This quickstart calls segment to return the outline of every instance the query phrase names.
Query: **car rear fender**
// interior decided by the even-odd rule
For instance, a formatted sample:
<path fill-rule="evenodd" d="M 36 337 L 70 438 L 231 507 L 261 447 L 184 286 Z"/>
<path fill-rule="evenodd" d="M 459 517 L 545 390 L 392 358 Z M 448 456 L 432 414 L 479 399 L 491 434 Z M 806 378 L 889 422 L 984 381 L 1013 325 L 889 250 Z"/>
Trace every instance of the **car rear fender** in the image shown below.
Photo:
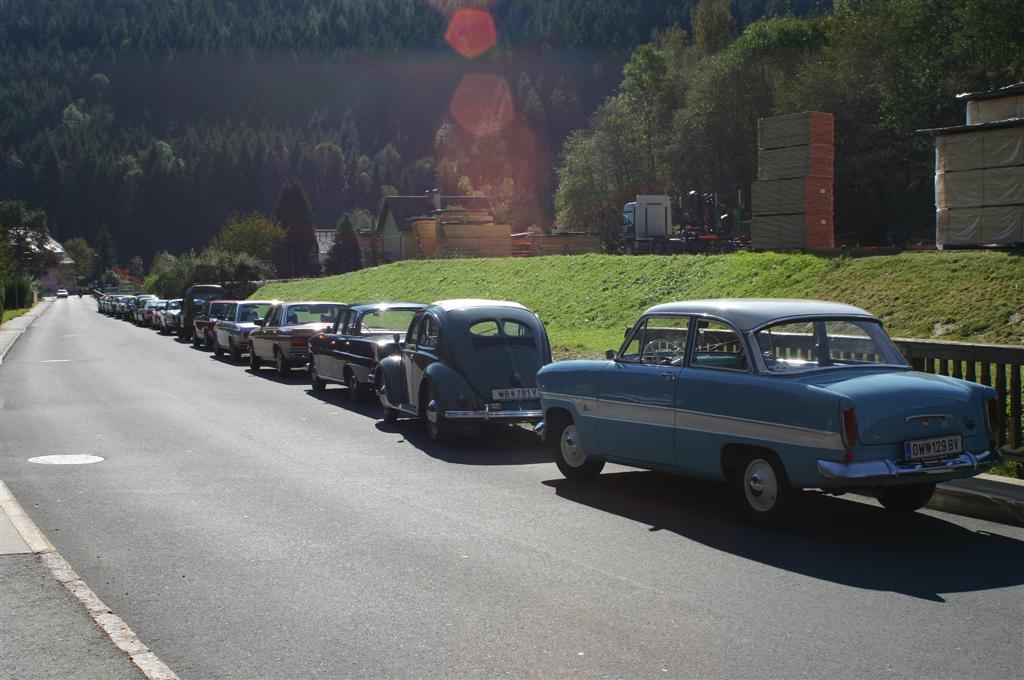
<path fill-rule="evenodd" d="M 405 382 L 400 355 L 395 355 L 383 359 L 377 369 L 375 382 L 379 391 L 381 377 L 383 376 L 387 392 L 384 396 L 389 403 L 396 405 L 409 402 L 405 394 Z"/>
<path fill-rule="evenodd" d="M 443 404 L 448 408 L 453 407 L 458 404 L 460 396 L 464 398 L 471 403 L 478 402 L 481 408 L 488 400 L 487 395 L 479 395 L 464 377 L 450 366 L 437 360 L 425 369 L 425 380 L 429 380 L 437 388 Z"/>

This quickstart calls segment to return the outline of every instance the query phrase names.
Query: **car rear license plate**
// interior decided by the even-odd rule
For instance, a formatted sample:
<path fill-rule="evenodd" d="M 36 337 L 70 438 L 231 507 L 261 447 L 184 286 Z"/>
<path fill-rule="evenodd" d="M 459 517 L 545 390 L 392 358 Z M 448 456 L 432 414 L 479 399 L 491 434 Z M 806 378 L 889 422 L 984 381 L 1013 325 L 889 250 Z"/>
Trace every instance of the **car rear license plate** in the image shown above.
<path fill-rule="evenodd" d="M 492 399 L 496 401 L 512 401 L 535 400 L 540 398 L 539 388 L 505 388 L 501 389 L 492 389 Z"/>
<path fill-rule="evenodd" d="M 905 441 L 904 446 L 904 456 L 906 460 L 917 460 L 958 454 L 962 452 L 962 435 L 956 434 L 922 439 Z"/>

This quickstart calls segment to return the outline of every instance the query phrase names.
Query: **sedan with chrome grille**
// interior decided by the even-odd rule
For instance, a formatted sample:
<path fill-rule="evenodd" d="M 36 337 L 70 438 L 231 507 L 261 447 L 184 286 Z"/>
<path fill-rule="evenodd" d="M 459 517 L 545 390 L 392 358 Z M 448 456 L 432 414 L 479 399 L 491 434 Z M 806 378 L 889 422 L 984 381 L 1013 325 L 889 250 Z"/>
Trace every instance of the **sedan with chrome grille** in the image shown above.
<path fill-rule="evenodd" d="M 264 362 L 273 363 L 279 375 L 287 376 L 293 368 L 306 365 L 309 358 L 308 342 L 310 338 L 335 325 L 339 317 L 348 306 L 337 302 L 314 301 L 310 302 L 285 302 L 273 305 L 269 310 L 266 317 L 255 320 L 256 327 L 249 335 L 250 368 L 255 371 L 259 370 Z"/>
<path fill-rule="evenodd" d="M 913 371 L 884 332 L 880 319 L 857 307 L 814 300 L 722 299 L 669 303 L 652 307 L 627 331 L 624 344 L 601 361 L 567 361 L 546 366 L 537 374 L 545 420 L 544 434 L 562 474 L 575 480 L 593 477 L 609 462 L 729 482 L 742 515 L 760 525 L 779 525 L 787 518 L 798 489 L 817 489 L 834 494 L 852 491 L 873 495 L 889 510 L 908 512 L 923 507 L 932 497 L 936 482 L 975 475 L 998 461 L 994 440 L 1000 408 L 993 388 L 967 381 Z"/>

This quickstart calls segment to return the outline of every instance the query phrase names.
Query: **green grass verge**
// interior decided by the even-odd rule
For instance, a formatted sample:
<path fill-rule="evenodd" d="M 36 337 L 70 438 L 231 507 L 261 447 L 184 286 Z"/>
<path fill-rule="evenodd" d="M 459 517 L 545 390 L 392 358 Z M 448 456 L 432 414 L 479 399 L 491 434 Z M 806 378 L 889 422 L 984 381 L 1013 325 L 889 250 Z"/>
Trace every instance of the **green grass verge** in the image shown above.
<path fill-rule="evenodd" d="M 27 308 L 5 309 L 2 313 L 2 319 L 0 319 L 0 324 L 8 322 L 8 321 L 23 315 L 31 310 L 31 306 Z"/>
<path fill-rule="evenodd" d="M 921 252 L 887 256 L 854 257 L 744 252 L 713 256 L 624 256 L 592 255 L 527 258 L 406 261 L 337 276 L 267 284 L 252 297 L 354 301 L 404 300 L 427 301 L 450 298 L 475 297 L 515 300 L 538 312 L 547 325 L 556 357 L 593 356 L 621 344 L 623 329 L 651 305 L 672 300 L 724 297 L 787 297 L 836 301 L 857 305 L 881 317 L 892 336 L 1012 344 L 1024 343 L 1024 255 L 1002 252 Z"/>

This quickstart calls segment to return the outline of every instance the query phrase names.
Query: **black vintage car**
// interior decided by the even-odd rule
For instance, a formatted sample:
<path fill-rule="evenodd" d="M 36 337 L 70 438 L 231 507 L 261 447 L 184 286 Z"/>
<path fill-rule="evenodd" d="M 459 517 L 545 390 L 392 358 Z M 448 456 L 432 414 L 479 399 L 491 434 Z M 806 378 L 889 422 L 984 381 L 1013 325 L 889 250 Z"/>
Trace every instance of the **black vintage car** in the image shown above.
<path fill-rule="evenodd" d="M 375 371 L 381 359 L 400 350 L 400 345 L 414 316 L 427 305 L 420 303 L 384 302 L 352 305 L 342 313 L 335 325 L 327 331 L 311 338 L 309 345 L 310 356 L 309 367 L 312 388 L 317 391 L 324 389 L 328 383 L 345 384 L 349 389 L 349 397 L 356 402 L 371 394 Z"/>

